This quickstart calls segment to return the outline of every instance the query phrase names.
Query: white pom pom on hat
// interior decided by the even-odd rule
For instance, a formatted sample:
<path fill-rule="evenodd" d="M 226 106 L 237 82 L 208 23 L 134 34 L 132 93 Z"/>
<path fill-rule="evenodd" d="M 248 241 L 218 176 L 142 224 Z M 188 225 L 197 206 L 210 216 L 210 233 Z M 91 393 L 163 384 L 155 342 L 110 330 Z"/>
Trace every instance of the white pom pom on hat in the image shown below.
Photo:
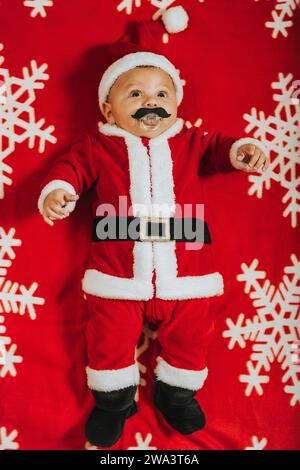
<path fill-rule="evenodd" d="M 178 71 L 169 59 L 161 54 L 162 45 L 161 41 L 161 37 L 165 30 L 170 34 L 182 32 L 187 28 L 188 22 L 188 16 L 185 10 L 180 6 L 167 9 L 161 15 L 161 21 L 146 20 L 135 23 L 135 29 L 127 33 L 119 40 L 112 44 L 108 45 L 106 53 L 101 57 L 104 68 L 104 72 L 100 81 L 98 89 L 99 105 L 102 112 L 103 110 L 103 104 L 106 100 L 111 87 L 120 75 L 138 66 L 147 65 L 152 65 L 160 68 L 170 75 L 173 80 L 176 89 L 177 103 L 180 104 L 183 98 L 183 86 Z"/>
<path fill-rule="evenodd" d="M 162 20 L 168 33 L 173 34 L 171 33 L 176 33 L 181 32 L 187 28 L 188 24 L 189 17 L 188 17 L 187 13 L 182 6 L 178 6 L 165 10 L 162 14 Z"/>

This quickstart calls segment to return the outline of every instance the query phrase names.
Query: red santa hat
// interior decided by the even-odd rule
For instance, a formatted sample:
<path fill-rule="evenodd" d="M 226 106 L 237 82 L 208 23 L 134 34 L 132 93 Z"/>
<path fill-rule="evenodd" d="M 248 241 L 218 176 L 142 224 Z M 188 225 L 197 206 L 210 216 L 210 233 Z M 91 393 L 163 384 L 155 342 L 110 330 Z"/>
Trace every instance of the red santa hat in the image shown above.
<path fill-rule="evenodd" d="M 188 21 L 188 15 L 181 6 L 176 6 L 164 11 L 161 17 L 162 21 L 145 20 L 134 24 L 135 28 L 125 35 L 117 42 L 108 46 L 106 57 L 102 57 L 106 67 L 98 88 L 99 104 L 101 111 L 103 111 L 103 104 L 106 100 L 111 87 L 120 75 L 136 67 L 145 65 L 158 67 L 170 75 L 173 80 L 175 86 L 178 106 L 181 102 L 183 97 L 183 86 L 178 72 L 169 59 L 160 53 L 161 45 L 161 37 L 165 27 L 167 33 L 175 33 L 183 31 L 187 27 Z"/>

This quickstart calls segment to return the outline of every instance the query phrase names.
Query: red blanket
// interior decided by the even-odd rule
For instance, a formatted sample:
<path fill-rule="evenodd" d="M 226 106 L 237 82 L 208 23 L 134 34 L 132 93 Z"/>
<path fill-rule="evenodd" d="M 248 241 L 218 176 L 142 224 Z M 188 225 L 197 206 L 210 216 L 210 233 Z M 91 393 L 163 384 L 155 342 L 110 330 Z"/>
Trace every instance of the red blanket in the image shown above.
<path fill-rule="evenodd" d="M 190 18 L 187 31 L 169 37 L 164 47 L 175 59 L 185 80 L 184 101 L 179 110 L 187 125 L 201 125 L 207 131 L 218 129 L 226 134 L 255 137 L 268 145 L 272 164 L 265 174 L 238 172 L 210 175 L 205 178 L 206 202 L 213 217 L 215 251 L 225 282 L 225 294 L 215 299 L 214 308 L 216 328 L 208 359 L 209 376 L 197 397 L 207 416 L 206 429 L 184 437 L 170 428 L 152 404 L 153 370 L 159 349 L 155 333 L 147 324 L 136 351 L 142 378 L 138 392 L 138 413 L 126 422 L 124 433 L 113 449 L 298 449 L 300 439 L 296 424 L 299 419 L 300 386 L 299 297 L 300 288 L 299 205 L 299 125 L 300 69 L 296 62 L 300 26 L 298 0 L 204 0 L 151 1 L 119 0 L 16 1 L 2 0 L 0 9 L 0 247 L 0 449 L 91 449 L 84 436 L 84 423 L 94 403 L 86 384 L 86 347 L 84 330 L 87 318 L 87 307 L 81 291 L 81 281 L 87 262 L 90 233 L 86 228 L 90 222 L 90 193 L 84 195 L 69 218 L 49 228 L 37 211 L 38 187 L 54 160 L 101 119 L 97 98 L 101 45 L 120 38 L 130 21 L 148 18 L 159 12 L 158 5 L 183 4 Z"/>

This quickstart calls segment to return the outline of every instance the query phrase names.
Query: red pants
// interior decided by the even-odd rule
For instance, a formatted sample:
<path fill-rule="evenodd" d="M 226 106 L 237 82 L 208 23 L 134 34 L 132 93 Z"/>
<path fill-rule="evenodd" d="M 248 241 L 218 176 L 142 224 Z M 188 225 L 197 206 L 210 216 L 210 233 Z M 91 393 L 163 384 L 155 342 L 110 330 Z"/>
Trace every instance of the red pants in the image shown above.
<path fill-rule="evenodd" d="M 135 358 L 135 349 L 142 330 L 144 319 L 152 324 L 158 325 L 158 339 L 162 348 L 155 371 L 157 378 L 171 385 L 197 390 L 201 388 L 207 376 L 206 358 L 207 348 L 214 330 L 214 325 L 212 315 L 212 297 L 196 299 L 180 300 L 163 300 L 155 298 L 145 301 L 110 299 L 85 294 L 90 314 L 86 332 L 88 348 L 88 365 L 87 369 L 88 385 L 91 389 L 102 391 L 108 391 L 120 389 L 139 383 L 139 370 Z"/>

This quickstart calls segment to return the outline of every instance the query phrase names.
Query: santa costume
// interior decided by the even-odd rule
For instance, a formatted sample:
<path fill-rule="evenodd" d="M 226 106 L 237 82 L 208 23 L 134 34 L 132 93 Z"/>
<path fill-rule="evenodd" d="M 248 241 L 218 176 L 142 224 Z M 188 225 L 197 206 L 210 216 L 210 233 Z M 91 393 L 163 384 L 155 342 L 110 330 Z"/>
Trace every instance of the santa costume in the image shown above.
<path fill-rule="evenodd" d="M 203 428 L 205 416 L 194 396 L 203 385 L 208 373 L 206 365 L 206 353 L 214 328 L 211 307 L 212 298 L 224 293 L 223 276 L 216 268 L 213 251 L 214 235 L 202 214 L 202 239 L 191 241 L 175 236 L 174 226 L 185 217 L 177 209 L 187 204 L 192 208 L 188 218 L 195 221 L 199 216 L 195 211 L 196 206 L 204 203 L 201 174 L 206 173 L 235 171 L 229 159 L 243 143 L 253 143 L 263 148 L 262 143 L 254 139 L 224 136 L 220 133 L 204 133 L 202 129 L 195 127 L 187 128 L 180 117 L 172 126 L 155 138 L 138 137 L 115 125 L 102 124 L 97 133 L 89 132 L 83 141 L 74 145 L 68 153 L 59 157 L 42 183 L 38 206 L 42 214 L 45 197 L 54 189 L 65 189 L 70 193 L 80 195 L 93 186 L 96 194 L 93 210 L 95 221 L 89 261 L 82 283 L 89 310 L 89 319 L 87 327 L 88 361 L 87 374 L 88 384 L 97 403 L 86 425 L 86 435 L 91 443 L 101 446 L 112 446 L 120 437 L 126 418 L 136 412 L 134 398 L 139 379 L 139 369 L 135 359 L 135 348 L 145 320 L 158 325 L 158 337 L 161 347 L 155 371 L 154 403 L 171 426 L 185 435 Z M 183 99 L 183 87 L 178 71 L 166 57 L 157 51 L 162 25 L 160 21 L 150 21 L 137 24 L 135 41 L 127 36 L 107 48 L 107 56 L 99 58 L 105 70 L 99 85 L 99 103 L 101 111 L 111 86 L 121 74 L 139 65 L 149 65 L 161 68 L 171 76 L 175 85 L 178 106 Z M 178 32 L 187 25 L 187 17 L 181 6 L 165 11 L 164 20 L 168 32 Z M 125 237 L 100 238 L 98 229 L 111 207 L 110 220 L 118 224 L 125 223 Z M 128 225 L 130 221 L 137 224 L 140 236 L 136 240 L 129 234 Z M 150 224 L 158 224 L 161 231 L 153 237 Z M 76 203 L 69 203 L 67 209 L 72 212 Z M 142 234 L 142 225 L 151 231 Z"/>

